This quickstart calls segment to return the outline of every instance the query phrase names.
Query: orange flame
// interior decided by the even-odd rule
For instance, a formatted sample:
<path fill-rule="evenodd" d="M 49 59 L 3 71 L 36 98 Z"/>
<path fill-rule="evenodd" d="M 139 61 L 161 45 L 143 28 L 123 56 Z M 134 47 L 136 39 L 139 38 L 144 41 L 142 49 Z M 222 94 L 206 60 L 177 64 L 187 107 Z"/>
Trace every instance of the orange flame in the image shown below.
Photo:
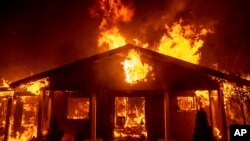
<path fill-rule="evenodd" d="M 28 96 L 26 97 L 21 97 L 21 101 L 23 102 L 23 114 L 21 118 L 22 118 L 22 122 L 21 123 L 23 131 L 22 133 L 16 132 L 16 136 L 13 136 L 11 135 L 13 130 L 14 125 L 13 124 L 14 119 L 13 116 L 11 116 L 10 121 L 10 126 L 11 124 L 9 131 L 10 129 L 8 141 L 24 141 L 31 140 L 31 139 L 36 137 L 37 135 L 37 106 L 38 108 L 37 101 L 37 97 L 32 96 Z M 16 101 L 15 100 L 14 105 L 16 105 Z"/>
<path fill-rule="evenodd" d="M 142 43 L 139 39 L 135 38 L 125 38 L 120 32 L 117 25 L 121 22 L 125 23 L 131 21 L 134 14 L 134 7 L 126 3 L 122 0 L 99 0 L 98 9 L 91 9 L 90 13 L 93 16 L 102 16 L 102 20 L 100 26 L 99 25 L 100 34 L 98 38 L 98 47 L 104 47 L 109 49 L 114 49 L 121 46 L 125 45 L 127 39 L 131 40 L 132 39 L 132 43 L 138 46 L 145 48 L 150 45 L 147 43 Z M 207 34 L 209 30 L 203 29 L 197 32 L 195 27 L 190 25 L 182 26 L 182 21 L 180 20 L 179 22 L 174 24 L 171 28 L 166 25 L 167 33 L 163 35 L 160 41 L 159 45 L 156 50 L 158 52 L 193 63 L 198 64 L 200 59 L 200 53 L 198 52 L 199 48 L 203 46 L 203 41 L 201 37 Z M 126 76 L 125 81 L 131 84 L 134 84 L 138 81 L 144 80 L 145 82 L 149 71 L 153 68 L 147 64 L 142 63 L 139 55 L 134 51 L 128 54 L 128 59 L 122 62 L 124 70 Z"/>
<path fill-rule="evenodd" d="M 20 89 L 25 90 L 32 93 L 32 94 L 39 95 L 41 89 L 50 85 L 49 84 L 48 78 L 44 78 L 33 82 L 31 82 L 25 85 L 21 85 L 20 88 Z"/>
<path fill-rule="evenodd" d="M 3 77 L 0 82 L 2 83 L 0 83 L 0 87 L 10 88 L 9 87 L 9 83 L 8 85 L 7 79 L 6 81 Z"/>
<path fill-rule="evenodd" d="M 106 31 L 101 32 L 98 40 L 98 47 L 101 47 L 105 45 L 108 45 L 109 50 L 112 49 L 114 49 L 118 47 L 126 45 L 126 42 L 124 37 L 120 34 L 118 28 L 116 27 L 114 27 L 109 30 L 104 30 Z"/>
<path fill-rule="evenodd" d="M 117 98 L 116 96 L 116 107 L 121 107 L 116 109 L 116 114 L 117 116 L 121 116 L 125 118 L 124 125 L 119 127 L 119 125 L 115 125 L 115 130 L 114 128 L 113 134 L 115 138 L 123 137 L 127 137 L 129 136 L 135 138 L 140 138 L 143 134 L 143 136 L 147 137 L 147 133 L 145 125 L 145 103 L 144 98 L 137 98 L 136 97 L 137 101 L 140 99 L 142 103 L 138 104 L 132 104 L 129 97 L 121 97 Z"/>
<path fill-rule="evenodd" d="M 209 92 L 206 90 L 196 90 L 195 93 L 196 97 L 197 95 L 198 100 L 202 105 L 201 104 L 202 107 L 209 106 Z"/>
<path fill-rule="evenodd" d="M 123 0 L 99 0 L 99 9 L 101 12 L 101 14 L 99 13 L 97 13 L 96 9 L 91 9 L 91 11 L 90 11 L 92 16 L 99 15 L 102 15 L 103 17 L 102 21 L 99 27 L 101 29 L 105 28 L 105 26 L 107 26 L 111 24 L 116 24 L 119 22 L 127 22 L 131 21 L 132 18 L 134 14 L 134 8 L 130 5 L 128 5 L 124 4 Z"/>
<path fill-rule="evenodd" d="M 182 60 L 196 64 L 198 64 L 200 59 L 200 53 L 198 52 L 199 48 L 203 46 L 203 40 L 201 40 L 201 36 L 206 35 L 208 31 L 209 30 L 203 29 L 199 33 L 195 32 L 194 28 L 195 27 L 190 25 L 182 26 L 182 22 L 181 19 L 179 23 L 174 23 L 172 27 L 171 28 L 167 26 L 166 25 L 167 32 L 168 33 L 164 34 L 160 40 L 160 43 L 157 49 L 157 52 L 177 58 Z"/>
<path fill-rule="evenodd" d="M 152 71 L 152 67 L 145 63 L 142 63 L 140 56 L 135 50 L 130 50 L 128 54 L 127 59 L 126 59 L 122 62 L 126 78 L 125 81 L 131 84 L 134 84 L 138 82 L 139 81 L 145 81 L 146 83 L 147 79 L 146 78 L 149 72 Z"/>
<path fill-rule="evenodd" d="M 222 136 L 220 131 L 216 126 L 214 129 L 214 133 L 216 134 L 214 134 L 216 138 L 221 139 L 222 139 Z"/>
<path fill-rule="evenodd" d="M 135 45 L 138 46 L 143 47 L 141 48 L 146 48 L 150 45 L 147 43 L 142 43 L 139 39 L 135 38 L 133 40 Z"/>

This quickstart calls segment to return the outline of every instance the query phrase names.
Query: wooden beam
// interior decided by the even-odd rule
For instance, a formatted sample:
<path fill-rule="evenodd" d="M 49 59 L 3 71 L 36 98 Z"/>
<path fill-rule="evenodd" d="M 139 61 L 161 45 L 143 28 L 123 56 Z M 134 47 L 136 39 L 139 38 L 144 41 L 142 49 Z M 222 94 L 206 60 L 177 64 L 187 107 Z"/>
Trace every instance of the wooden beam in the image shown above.
<path fill-rule="evenodd" d="M 91 141 L 96 141 L 96 118 L 97 120 L 96 113 L 96 105 L 97 107 L 96 100 L 96 92 L 92 92 L 92 97 L 91 101 L 92 99 L 91 104 L 92 104 L 91 109 L 92 109 L 91 112 Z"/>
<path fill-rule="evenodd" d="M 12 97 L 8 97 L 10 96 L 6 97 L 7 99 L 7 107 L 6 122 L 4 134 L 4 141 L 8 141 L 9 134 L 10 120 L 12 105 Z"/>
<path fill-rule="evenodd" d="M 218 88 L 218 97 L 221 116 L 222 126 L 223 130 L 222 128 L 223 131 L 222 132 L 223 140 L 225 141 L 229 141 L 228 131 L 227 126 L 227 121 L 226 114 L 224 106 L 224 99 L 223 90 L 220 88 Z"/>

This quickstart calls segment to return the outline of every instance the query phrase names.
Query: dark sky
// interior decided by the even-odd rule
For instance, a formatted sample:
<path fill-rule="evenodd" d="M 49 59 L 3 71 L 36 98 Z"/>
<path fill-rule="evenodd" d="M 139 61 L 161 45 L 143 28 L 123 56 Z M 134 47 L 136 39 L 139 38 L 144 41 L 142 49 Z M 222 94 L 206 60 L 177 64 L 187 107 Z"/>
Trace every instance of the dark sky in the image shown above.
<path fill-rule="evenodd" d="M 98 34 L 98 28 L 101 18 L 92 18 L 89 12 L 89 8 L 94 7 L 95 0 L 13 0 L 0 0 L 0 78 L 4 78 L 10 81 L 14 81 L 33 74 L 37 73 L 98 53 L 96 42 Z M 135 15 L 130 23 L 120 23 L 119 27 L 128 34 L 141 37 L 151 43 L 155 42 L 157 35 L 160 37 L 165 23 L 171 24 L 181 18 L 188 23 L 194 23 L 198 25 L 205 25 L 213 28 L 214 32 L 206 37 L 204 46 L 201 50 L 202 54 L 201 64 L 209 67 L 216 62 L 220 69 L 239 73 L 246 72 L 250 72 L 250 59 L 249 55 L 250 51 L 250 16 L 249 12 L 250 6 L 248 0 L 150 0 L 132 0 L 135 10 Z M 163 15 L 165 18 L 164 22 L 162 19 Z M 158 33 L 155 37 L 155 33 Z"/>

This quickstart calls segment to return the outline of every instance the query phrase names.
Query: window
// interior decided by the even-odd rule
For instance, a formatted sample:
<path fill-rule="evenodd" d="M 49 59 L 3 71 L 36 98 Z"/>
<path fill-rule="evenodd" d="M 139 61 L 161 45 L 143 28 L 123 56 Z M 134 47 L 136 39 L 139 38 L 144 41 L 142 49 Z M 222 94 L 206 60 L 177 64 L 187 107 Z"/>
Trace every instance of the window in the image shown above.
<path fill-rule="evenodd" d="M 177 102 L 178 110 L 184 111 L 191 110 L 196 110 L 198 105 L 197 106 L 196 97 L 188 96 L 178 96 L 177 98 Z"/>
<path fill-rule="evenodd" d="M 75 98 L 69 97 L 68 100 L 68 114 L 67 118 L 70 119 L 89 119 L 89 113 L 90 103 L 90 99 L 88 98 Z"/>

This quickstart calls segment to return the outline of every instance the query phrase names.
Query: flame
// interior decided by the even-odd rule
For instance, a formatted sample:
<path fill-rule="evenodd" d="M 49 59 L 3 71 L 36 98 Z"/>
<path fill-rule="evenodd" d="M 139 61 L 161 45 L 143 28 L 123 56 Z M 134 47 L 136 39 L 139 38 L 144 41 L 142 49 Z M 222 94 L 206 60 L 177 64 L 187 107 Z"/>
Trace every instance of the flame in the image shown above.
<path fill-rule="evenodd" d="M 137 102 L 140 101 L 140 103 L 135 104 L 132 99 L 134 99 L 131 97 L 116 97 L 115 101 L 116 105 L 116 115 L 120 117 L 125 117 L 125 122 L 124 126 L 121 127 L 115 124 L 115 128 L 113 132 L 113 134 L 115 138 L 124 137 L 128 137 L 138 138 L 143 137 L 141 136 L 147 137 L 147 133 L 145 125 L 145 99 L 142 97 L 137 97 L 136 99 Z"/>
<path fill-rule="evenodd" d="M 131 21 L 131 20 L 134 15 L 134 9 L 132 5 L 126 4 L 125 4 L 123 0 L 99 0 L 99 2 L 98 9 L 91 9 L 90 13 L 93 17 L 102 15 L 102 20 L 100 25 L 99 28 L 102 29 L 109 25 L 114 25 L 120 23 L 118 22 L 123 22 L 125 23 Z"/>
<path fill-rule="evenodd" d="M 147 43 L 142 43 L 139 39 L 135 38 L 132 40 L 134 41 L 134 45 L 139 46 L 143 48 L 146 48 L 150 45 Z"/>
<path fill-rule="evenodd" d="M 202 104 L 201 105 L 202 107 L 209 106 L 209 92 L 206 90 L 197 90 L 196 89 L 195 94 L 198 99 L 198 102 Z"/>
<path fill-rule="evenodd" d="M 24 141 L 31 140 L 31 139 L 36 137 L 37 135 L 37 110 L 38 106 L 37 101 L 37 97 L 29 96 L 21 97 L 21 100 L 23 104 L 23 110 L 21 126 L 22 124 L 22 130 L 24 130 L 22 133 L 16 132 L 16 136 L 12 136 L 14 129 L 13 131 L 14 126 L 13 128 L 14 119 L 13 116 L 11 116 L 10 121 L 10 130 L 9 134 L 8 141 Z M 16 104 L 16 100 L 14 104 L 15 106 Z"/>
<path fill-rule="evenodd" d="M 125 77 L 126 82 L 131 83 L 129 84 L 134 84 L 138 82 L 139 81 L 145 81 L 146 83 L 147 79 L 146 78 L 149 72 L 152 71 L 152 67 L 145 63 L 142 63 L 140 56 L 135 50 L 130 50 L 128 54 L 127 59 L 126 59 L 122 62 L 126 78 Z"/>
<path fill-rule="evenodd" d="M 21 85 L 20 88 L 20 89 L 33 93 L 31 94 L 39 95 L 41 89 L 50 85 L 49 84 L 48 78 L 44 78 L 36 81 L 30 82 L 29 83 L 25 85 Z"/>
<path fill-rule="evenodd" d="M 3 78 L 2 78 L 0 82 L 1 82 L 0 85 L 0 87 L 10 88 L 9 87 L 8 81 Z"/>
<path fill-rule="evenodd" d="M 214 129 L 214 134 L 217 139 L 222 139 L 222 136 L 219 129 L 216 127 Z"/>
<path fill-rule="evenodd" d="M 198 64 L 201 56 L 199 52 L 198 53 L 199 48 L 203 46 L 203 41 L 201 37 L 207 34 L 209 30 L 203 29 L 198 33 L 194 31 L 195 27 L 191 25 L 188 25 L 182 26 L 182 22 L 180 19 L 179 23 L 175 22 L 171 28 L 166 25 L 167 33 L 165 34 L 161 37 L 159 45 L 157 49 L 157 52 L 177 58 L 191 63 Z"/>
<path fill-rule="evenodd" d="M 110 51 L 110 49 L 114 49 L 127 44 L 126 39 L 120 32 L 117 25 L 121 22 L 125 23 L 131 21 L 134 14 L 134 9 L 132 5 L 127 4 L 122 0 L 98 0 L 98 9 L 91 9 L 90 13 L 93 16 L 102 16 L 102 20 L 99 27 L 100 33 L 98 39 L 98 47 L 107 47 Z M 174 23 L 171 28 L 166 25 L 167 33 L 163 35 L 160 41 L 159 45 L 156 50 L 158 52 L 196 64 L 198 64 L 200 59 L 200 53 L 198 52 L 199 48 L 203 46 L 203 40 L 200 38 L 208 33 L 208 29 L 201 29 L 198 33 L 196 27 L 189 25 L 182 26 L 182 19 L 178 23 Z M 134 84 L 138 81 L 144 80 L 144 81 L 148 80 L 146 78 L 149 71 L 153 68 L 147 64 L 142 63 L 139 55 L 134 51 L 129 53 L 127 59 L 122 62 L 125 74 L 125 81 L 131 84 Z M 131 38 L 134 45 L 140 46 L 146 48 L 150 45 L 147 43 L 143 43 L 137 38 Z"/>
<path fill-rule="evenodd" d="M 127 45 L 126 44 L 125 38 L 119 33 L 119 31 L 117 27 L 114 27 L 108 30 L 106 30 L 100 33 L 100 35 L 98 39 L 98 47 L 101 47 L 105 45 L 108 45 L 109 50 L 117 48 L 121 46 Z"/>
<path fill-rule="evenodd" d="M 221 85 L 224 85 L 222 86 L 224 98 L 224 104 L 226 105 L 228 103 L 228 99 L 232 96 L 235 95 L 234 91 L 234 87 L 232 83 L 225 82 Z"/>

